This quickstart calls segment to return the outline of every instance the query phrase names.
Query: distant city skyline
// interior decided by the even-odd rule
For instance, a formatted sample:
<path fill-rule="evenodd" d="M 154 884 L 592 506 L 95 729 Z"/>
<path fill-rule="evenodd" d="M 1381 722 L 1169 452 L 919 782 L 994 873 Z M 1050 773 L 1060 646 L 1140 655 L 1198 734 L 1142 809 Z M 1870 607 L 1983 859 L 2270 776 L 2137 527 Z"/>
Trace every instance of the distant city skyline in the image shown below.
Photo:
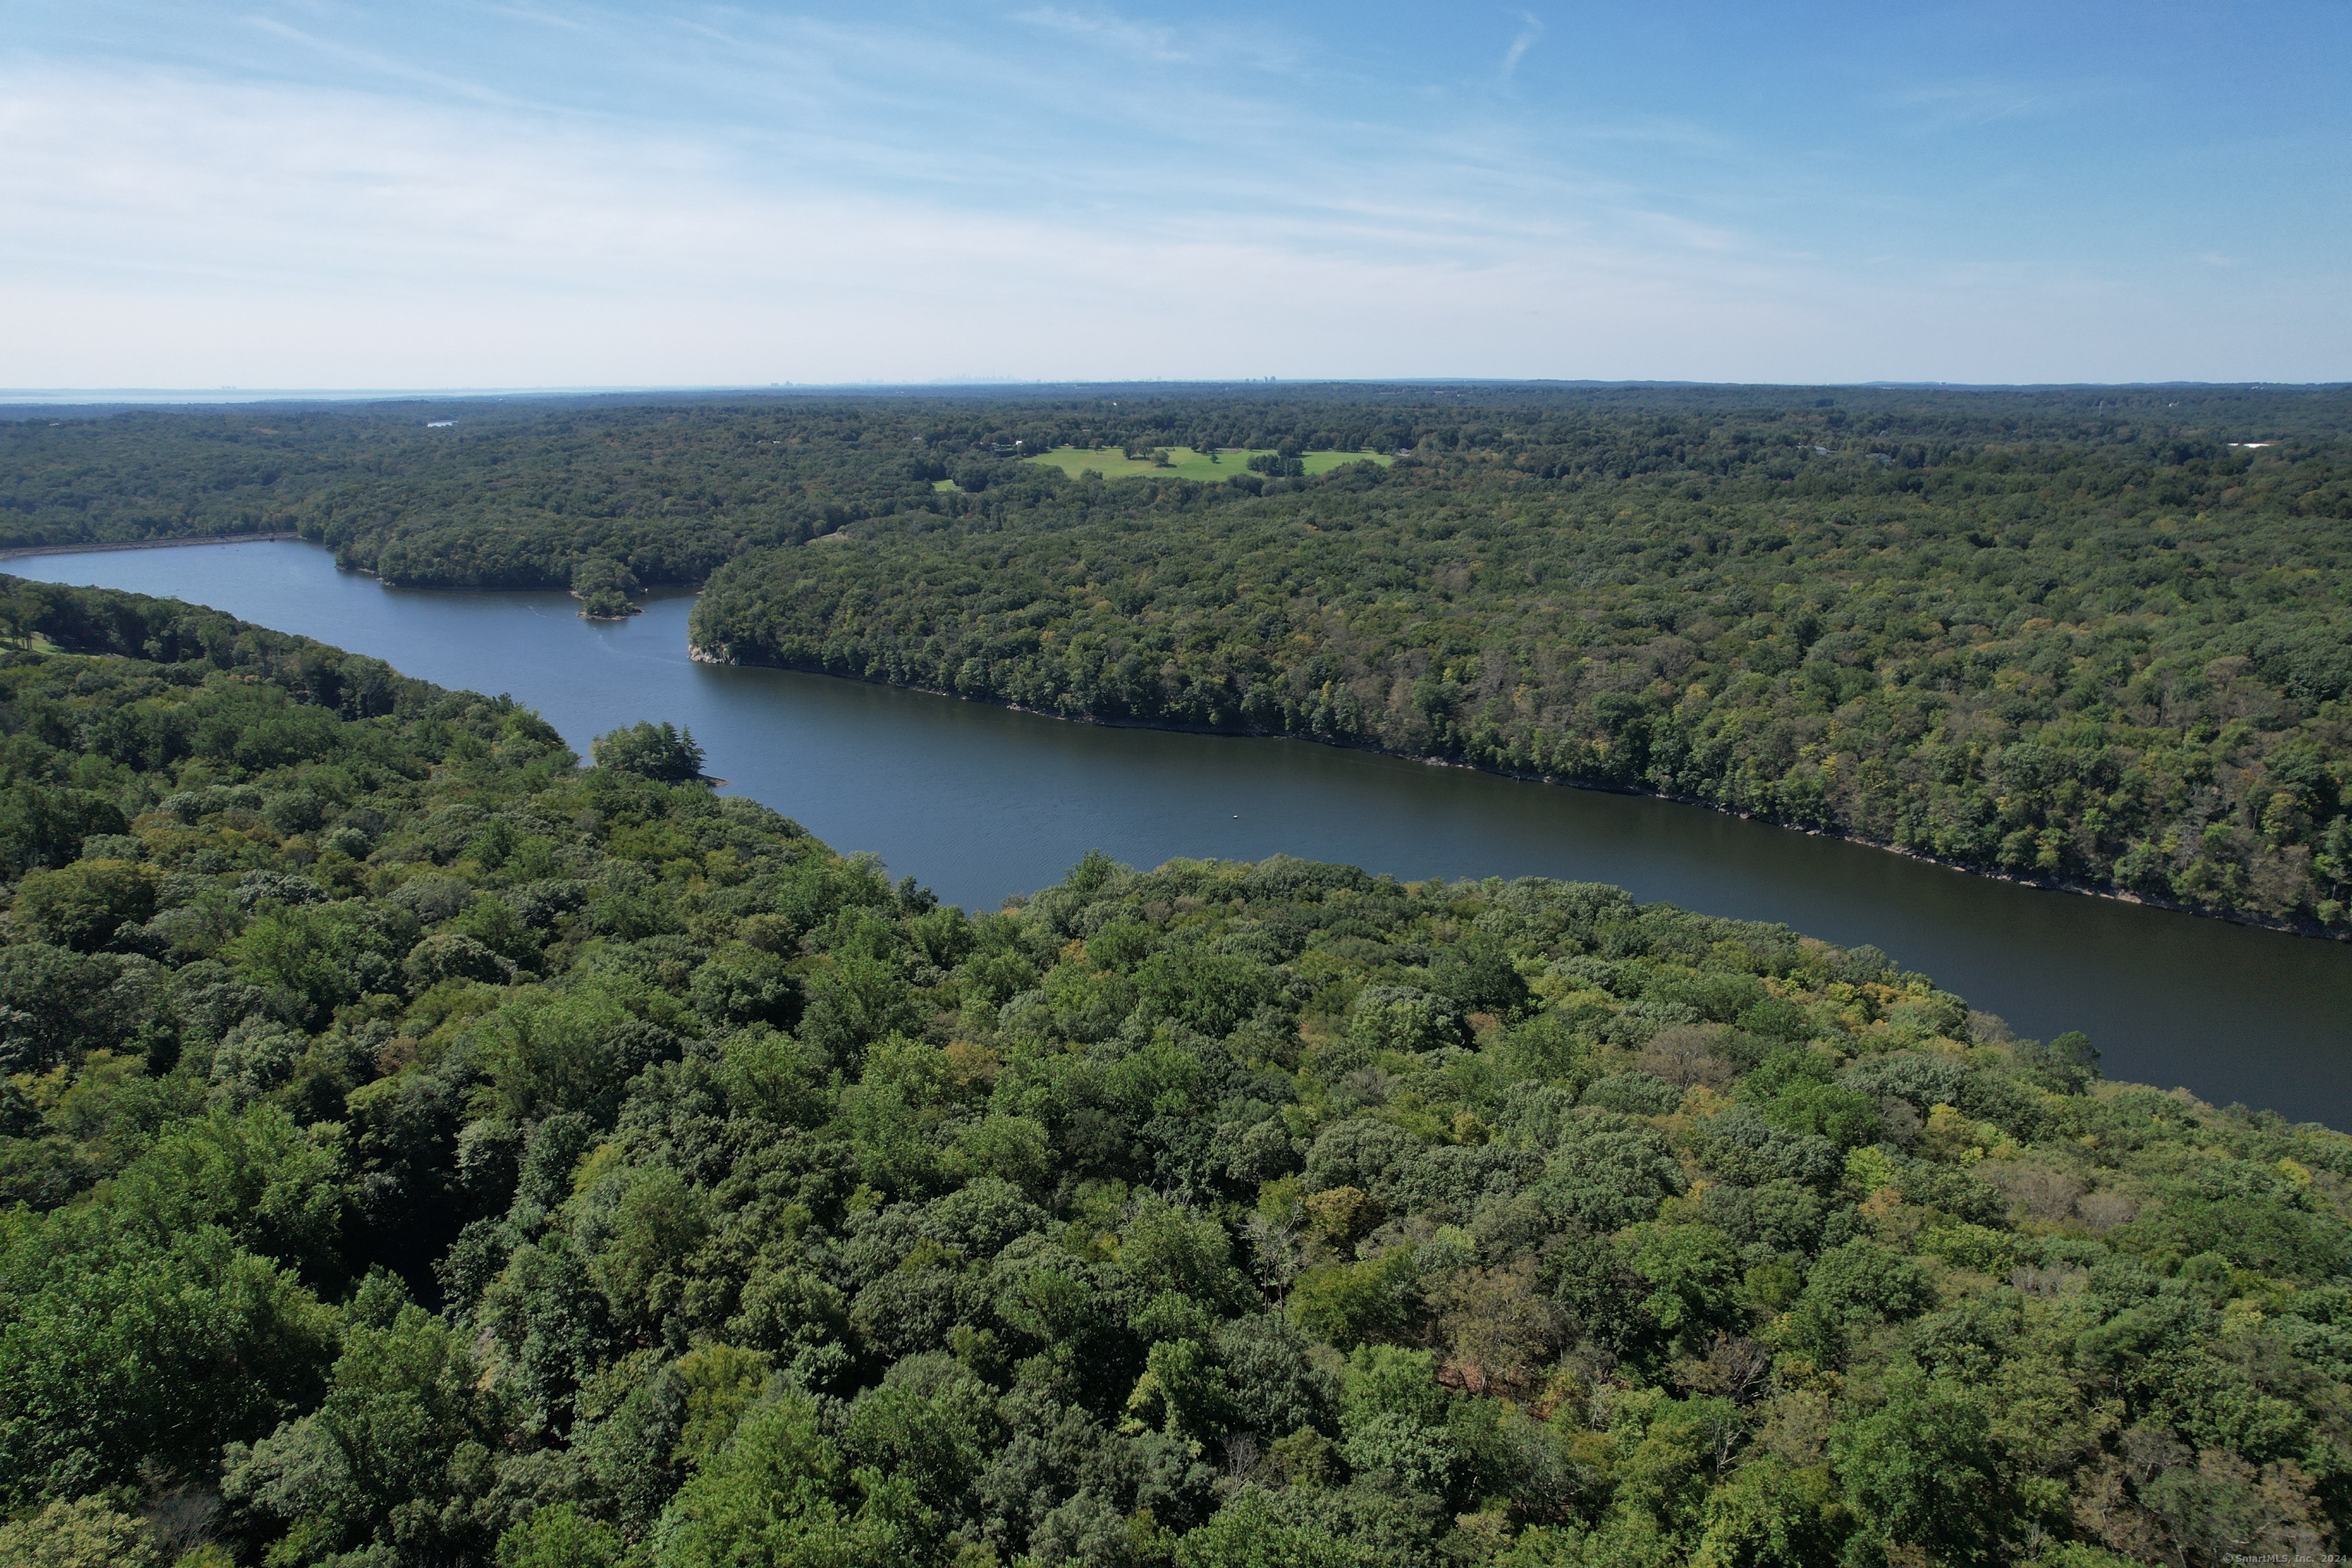
<path fill-rule="evenodd" d="M 499 5 L 18 0 L 0 55 L 0 389 L 531 389 L 961 382 L 1196 381 L 1454 378 L 1818 383 L 2316 382 L 2352 379 L 2351 8 L 2338 4 L 1738 7 L 1265 5 L 1228 12 L 1057 5 L 863 6 L 851 20 L 778 6 L 627 7 L 538 0 Z"/>

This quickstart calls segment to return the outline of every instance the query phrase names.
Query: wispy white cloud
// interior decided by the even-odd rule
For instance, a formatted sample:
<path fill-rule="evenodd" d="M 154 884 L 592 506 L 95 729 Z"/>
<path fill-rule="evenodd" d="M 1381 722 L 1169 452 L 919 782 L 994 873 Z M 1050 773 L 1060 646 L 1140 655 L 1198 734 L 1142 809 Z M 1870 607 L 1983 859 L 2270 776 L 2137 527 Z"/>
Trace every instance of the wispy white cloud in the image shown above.
<path fill-rule="evenodd" d="M 1522 27 L 1507 47 L 1500 66 L 1500 74 L 1506 79 L 1512 77 L 1527 53 L 1542 37 L 1545 31 L 1542 22 L 1531 13 L 1522 13 Z"/>
<path fill-rule="evenodd" d="M 438 71 L 423 69 L 379 51 L 356 47 L 319 36 L 268 16 L 256 16 L 246 18 L 247 25 L 256 31 L 299 47 L 303 51 L 357 69 L 368 77 L 404 83 L 479 103 L 520 107 L 525 101 L 473 80 Z"/>
<path fill-rule="evenodd" d="M 2032 79 L 1975 78 L 1927 82 L 1867 95 L 1866 101 L 1900 118 L 1914 132 L 1931 133 L 1971 130 L 2013 121 L 2051 119 L 2113 100 L 2124 93 L 2118 84 L 2093 78 Z"/>
<path fill-rule="evenodd" d="M 688 0 L 655 17 L 597 0 L 514 0 L 495 12 L 424 0 L 417 26 L 366 8 L 273 4 L 285 23 L 198 29 L 205 46 L 0 57 L 0 384 L 525 384 L 912 378 L 982 364 L 1023 377 L 1261 374 L 2000 378 L 2179 374 L 2203 340 L 2240 344 L 2268 276 L 2252 264 L 2227 279 L 2231 311 L 2170 310 L 2093 264 L 2058 267 L 1985 244 L 1934 249 L 1916 241 L 1952 219 L 1873 179 L 1860 149 L 1789 159 L 1697 103 L 1632 99 L 1571 110 L 1494 85 L 1490 34 L 1439 64 L 1239 22 L 1198 34 L 1067 1 L 1005 18 L 784 15 Z M 1908 116 L 1999 110 L 2002 98 L 1942 85 L 1874 103 Z M 507 27 L 504 54 L 421 44 L 459 15 Z M 2305 334 L 2315 363 L 2342 335 L 2341 309 Z M 1543 34 L 1531 14 L 1501 64 L 1508 77 Z M 2184 323 L 2159 341 L 2135 324 L 2155 314 Z"/>
<path fill-rule="evenodd" d="M 1177 30 L 1163 25 L 1137 22 L 1107 11 L 1080 12 L 1047 5 L 1015 13 L 1013 19 L 1032 26 L 1078 37 L 1095 45 L 1140 58 L 1171 62 L 1189 62 L 1194 58 L 1192 52 L 1179 47 Z"/>
<path fill-rule="evenodd" d="M 0 73 L 0 132 L 17 155 L 0 163 L 0 305 L 20 329 L 0 348 L 0 384 L 364 383 L 384 384 L 918 378 L 987 362 L 1027 375 L 1129 374 L 1139 362 L 1171 374 L 1227 374 L 1232 343 L 1280 370 L 1315 359 L 1329 374 L 1508 370 L 1519 374 L 1628 374 L 1675 335 L 1733 331 L 1740 300 L 1790 291 L 1752 256 L 1727 267 L 1689 236 L 1663 235 L 1647 219 L 1595 226 L 1525 214 L 1515 220 L 1411 188 L 1305 207 L 1248 223 L 1192 205 L 1134 216 L 971 211 L 913 194 L 845 190 L 784 172 L 751 178 L 723 146 L 578 119 L 551 123 L 488 105 L 418 104 L 389 94 L 250 83 L 232 86 L 162 71 Z M 1504 325 L 1541 310 L 1551 342 L 1530 341 L 1518 324 L 1507 365 L 1479 363 Z"/>

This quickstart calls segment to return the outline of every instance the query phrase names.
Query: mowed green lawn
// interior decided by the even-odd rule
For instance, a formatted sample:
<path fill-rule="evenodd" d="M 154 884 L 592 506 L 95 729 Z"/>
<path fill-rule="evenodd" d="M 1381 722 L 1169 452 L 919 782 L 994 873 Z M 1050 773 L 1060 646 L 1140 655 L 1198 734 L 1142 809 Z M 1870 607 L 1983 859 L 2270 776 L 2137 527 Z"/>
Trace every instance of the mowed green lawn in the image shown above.
<path fill-rule="evenodd" d="M 1066 446 L 1026 460 L 1057 466 L 1074 479 L 1090 468 L 1111 479 L 1155 475 L 1177 477 L 1203 482 L 1227 479 L 1247 471 L 1248 458 L 1265 454 L 1265 449 L 1221 448 L 1214 458 L 1184 446 L 1166 447 L 1171 462 L 1168 468 L 1156 467 L 1149 458 L 1129 459 L 1117 448 L 1087 449 Z M 1394 461 L 1391 456 L 1356 452 L 1326 451 L 1303 453 L 1304 466 L 1308 476 L 1325 473 L 1349 463 L 1368 460 L 1387 466 Z"/>

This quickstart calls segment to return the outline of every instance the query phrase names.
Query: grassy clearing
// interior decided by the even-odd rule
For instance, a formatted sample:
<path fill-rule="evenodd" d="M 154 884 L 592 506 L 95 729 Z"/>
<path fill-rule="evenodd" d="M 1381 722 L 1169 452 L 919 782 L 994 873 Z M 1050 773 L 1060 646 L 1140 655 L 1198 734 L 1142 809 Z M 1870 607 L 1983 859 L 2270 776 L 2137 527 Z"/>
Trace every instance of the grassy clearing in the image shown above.
<path fill-rule="evenodd" d="M 1248 458 L 1265 454 L 1267 449 L 1222 448 L 1213 456 L 1181 446 L 1165 448 L 1171 463 L 1163 468 L 1147 458 L 1129 459 L 1116 448 L 1087 449 L 1072 447 L 1059 447 L 1027 460 L 1058 467 L 1074 478 L 1091 468 L 1109 479 L 1158 475 L 1208 482 L 1224 480 L 1247 471 Z M 1391 456 L 1355 452 L 1324 451 L 1303 454 L 1304 465 L 1308 475 L 1323 474 L 1350 462 L 1368 460 L 1385 465 L 1394 462 Z"/>

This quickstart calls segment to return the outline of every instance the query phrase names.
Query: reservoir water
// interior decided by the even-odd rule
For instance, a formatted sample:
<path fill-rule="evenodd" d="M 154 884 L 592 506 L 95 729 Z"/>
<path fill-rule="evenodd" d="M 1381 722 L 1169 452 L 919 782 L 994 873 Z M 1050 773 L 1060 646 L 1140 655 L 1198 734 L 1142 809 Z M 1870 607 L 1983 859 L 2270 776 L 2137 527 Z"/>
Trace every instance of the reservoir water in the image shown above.
<path fill-rule="evenodd" d="M 729 787 L 793 816 L 841 851 L 866 851 L 973 910 L 1054 882 L 1090 848 L 1142 867 L 1180 856 L 1259 858 L 1277 852 L 1356 864 L 1404 878 L 1536 875 L 1602 881 L 1708 913 L 1780 921 L 1839 944 L 1869 942 L 2039 1038 L 2081 1027 L 2103 1051 L 2106 1073 L 2352 1129 L 2352 947 L 1977 878 L 1890 854 L 1659 801 L 1527 783 L 1304 742 L 1096 727 L 822 676 L 695 665 L 685 653 L 689 594 L 657 597 L 625 623 L 590 624 L 562 594 L 402 592 L 336 569 L 324 550 L 292 541 L 40 556 L 0 563 L 16 575 L 175 596 L 375 657 L 436 684 L 510 694 L 539 710 L 583 754 L 593 734 L 645 718 L 689 726 Z"/>

